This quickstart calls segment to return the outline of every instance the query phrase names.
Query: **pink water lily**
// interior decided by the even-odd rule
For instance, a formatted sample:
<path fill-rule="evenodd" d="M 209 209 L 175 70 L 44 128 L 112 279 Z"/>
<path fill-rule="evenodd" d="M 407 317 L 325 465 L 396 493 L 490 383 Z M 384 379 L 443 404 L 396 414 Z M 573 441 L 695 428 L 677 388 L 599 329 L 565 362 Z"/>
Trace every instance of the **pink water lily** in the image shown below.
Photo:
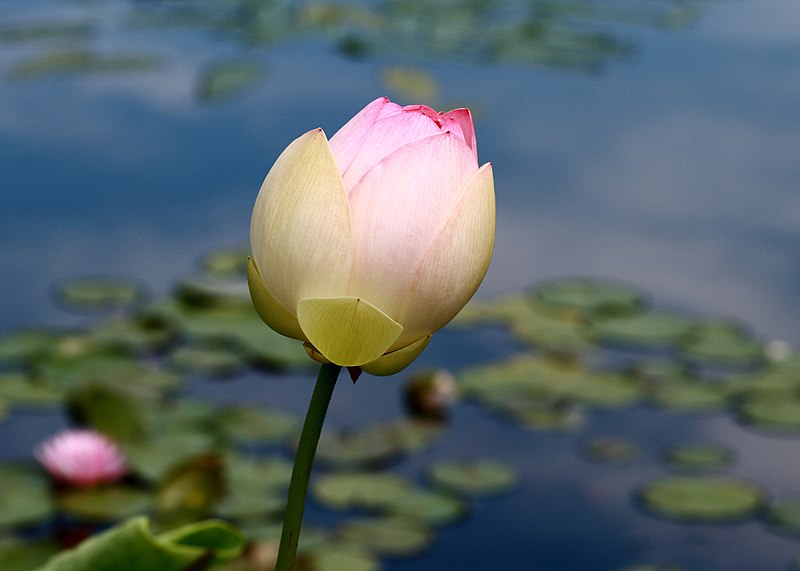
<path fill-rule="evenodd" d="M 125 457 L 116 444 L 105 436 L 92 430 L 67 430 L 44 442 L 36 452 L 36 457 L 48 473 L 59 482 L 76 487 L 87 487 L 116 481 L 126 474 Z"/>
<path fill-rule="evenodd" d="M 432 334 L 451 320 L 475 292 L 487 271 L 494 243 L 495 223 L 494 185 L 491 163 L 479 167 L 474 129 L 469 109 L 458 109 L 442 114 L 422 105 L 402 107 L 382 97 L 369 104 L 328 140 L 321 128 L 309 131 L 291 143 L 281 154 L 266 177 L 256 200 L 251 223 L 252 258 L 247 275 L 256 309 L 267 324 L 280 333 L 306 342 L 311 354 L 318 359 L 380 375 L 396 373 L 413 361 L 426 346 Z"/>

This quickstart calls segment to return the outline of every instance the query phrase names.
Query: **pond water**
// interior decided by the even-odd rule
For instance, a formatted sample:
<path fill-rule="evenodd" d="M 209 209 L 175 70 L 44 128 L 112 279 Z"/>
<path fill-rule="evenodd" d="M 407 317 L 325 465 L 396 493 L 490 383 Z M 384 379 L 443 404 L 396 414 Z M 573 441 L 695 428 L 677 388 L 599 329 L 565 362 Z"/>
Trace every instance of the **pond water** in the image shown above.
<path fill-rule="evenodd" d="M 82 0 L 4 3 L 0 32 L 0 334 L 33 327 L 81 326 L 87 317 L 63 310 L 52 300 L 55 284 L 85 276 L 130 276 L 157 296 L 167 295 L 178 280 L 197 272 L 198 260 L 212 249 L 246 246 L 252 205 L 263 177 L 279 153 L 295 136 L 321 125 L 329 135 L 365 104 L 383 93 L 402 103 L 426 102 L 439 109 L 467 105 L 475 112 L 480 160 L 494 163 L 498 213 L 496 254 L 477 299 L 486 300 L 556 278 L 582 276 L 618 280 L 646 291 L 658 307 L 739 321 L 763 340 L 800 345 L 800 191 L 800 5 L 794 0 L 598 1 L 593 9 L 581 1 L 377 3 L 329 5 L 322 3 Z M 441 529 L 434 546 L 416 559 L 386 558 L 382 567 L 390 571 L 477 568 L 612 571 L 639 563 L 674 565 L 686 571 L 781 570 L 792 568 L 800 547 L 797 537 L 772 532 L 759 517 L 729 524 L 679 523 L 640 510 L 632 492 L 664 471 L 659 456 L 667 445 L 698 440 L 722 443 L 735 450 L 736 461 L 726 473 L 760 484 L 770 498 L 800 491 L 800 441 L 742 427 L 728 414 L 684 415 L 644 406 L 590 412 L 581 430 L 531 431 L 462 401 L 451 411 L 450 424 L 434 446 L 396 467 L 411 476 L 437 456 L 486 455 L 514 466 L 521 480 L 515 493 L 476 501 L 466 522 Z M 503 330 L 446 330 L 437 335 L 418 365 L 456 370 L 507 358 L 520 348 Z M 193 382 L 191 391 L 223 402 L 260 402 L 302 412 L 311 390 L 311 377 L 250 374 L 224 384 Z M 341 381 L 331 407 L 330 426 L 356 425 L 402 415 L 401 382 L 363 377 L 355 386 Z M 32 446 L 65 422 L 60 416 L 15 414 L 0 424 L 0 458 L 28 458 Z M 633 463 L 590 462 L 582 452 L 588 438 L 608 435 L 636 441 L 643 457 Z M 326 519 L 325 511 L 314 507 L 308 517 Z M 381 33 L 374 17 L 392 22 Z"/>

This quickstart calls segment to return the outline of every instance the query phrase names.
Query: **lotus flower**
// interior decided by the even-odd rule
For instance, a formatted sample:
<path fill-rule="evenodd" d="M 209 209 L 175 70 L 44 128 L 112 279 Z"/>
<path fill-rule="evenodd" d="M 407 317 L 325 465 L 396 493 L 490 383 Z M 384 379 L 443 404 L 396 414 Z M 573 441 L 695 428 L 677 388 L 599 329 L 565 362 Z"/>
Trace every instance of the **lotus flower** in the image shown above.
<path fill-rule="evenodd" d="M 67 430 L 44 442 L 36 452 L 36 457 L 50 475 L 59 482 L 76 487 L 89 487 L 118 480 L 126 474 L 125 458 L 116 444 L 105 436 L 92 430 Z"/>
<path fill-rule="evenodd" d="M 463 108 L 440 114 L 422 104 L 402 107 L 382 97 L 369 104 L 328 140 L 321 128 L 309 131 L 292 142 L 281 154 L 266 177 L 255 202 L 250 234 L 253 257 L 248 264 L 248 280 L 254 304 L 262 319 L 278 333 L 304 341 L 309 354 L 318 361 L 362 369 L 376 375 L 390 375 L 409 365 L 427 345 L 432 334 L 449 322 L 475 293 L 488 268 L 494 243 L 495 215 L 493 174 L 490 162 L 479 168 L 474 128 L 469 110 Z"/>

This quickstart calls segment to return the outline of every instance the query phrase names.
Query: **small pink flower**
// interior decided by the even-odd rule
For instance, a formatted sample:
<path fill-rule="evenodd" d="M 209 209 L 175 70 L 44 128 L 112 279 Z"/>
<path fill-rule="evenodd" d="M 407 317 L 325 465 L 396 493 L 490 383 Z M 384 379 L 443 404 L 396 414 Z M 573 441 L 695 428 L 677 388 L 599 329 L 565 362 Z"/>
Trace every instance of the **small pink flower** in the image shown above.
<path fill-rule="evenodd" d="M 124 455 L 113 441 L 101 434 L 92 430 L 67 430 L 42 443 L 35 454 L 37 459 L 54 479 L 69 485 L 81 487 L 88 487 L 103 483 L 113 482 L 125 475 L 126 471 Z"/>

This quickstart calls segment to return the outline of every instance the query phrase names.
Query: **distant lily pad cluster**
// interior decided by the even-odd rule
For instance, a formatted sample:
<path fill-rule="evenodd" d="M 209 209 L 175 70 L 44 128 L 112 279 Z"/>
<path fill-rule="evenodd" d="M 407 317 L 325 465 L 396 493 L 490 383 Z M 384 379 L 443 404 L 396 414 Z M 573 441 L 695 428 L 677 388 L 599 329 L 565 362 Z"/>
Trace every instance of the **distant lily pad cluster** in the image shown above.
<path fill-rule="evenodd" d="M 156 534 L 212 517 L 233 522 L 251 542 L 244 555 L 214 568 L 239 571 L 260 569 L 275 553 L 300 423 L 296 413 L 253 403 L 219 403 L 193 396 L 192 383 L 224 381 L 246 374 L 274 375 L 306 375 L 314 366 L 300 343 L 282 337 L 265 326 L 252 308 L 244 277 L 246 252 L 235 249 L 213 252 L 202 260 L 202 272 L 178 283 L 172 296 L 152 300 L 140 284 L 113 277 L 83 278 L 61 283 L 53 291 L 59 305 L 89 317 L 85 326 L 68 329 L 31 329 L 8 332 L 0 338 L 0 405 L 13 418 L 36 414 L 49 418 L 65 413 L 71 424 L 91 428 L 114 440 L 125 453 L 126 476 L 117 482 L 77 487 L 50 479 L 32 457 L 0 464 L 0 560 L 0 569 L 34 570 L 57 552 L 106 527 L 143 514 L 150 516 Z M 378 570 L 381 558 L 417 555 L 434 544 L 437 528 L 463 520 L 471 513 L 469 497 L 509 492 L 517 481 L 511 468 L 489 459 L 440 460 L 415 480 L 387 471 L 402 458 L 428 448 L 446 428 L 440 417 L 427 419 L 420 414 L 342 431 L 333 426 L 323 434 L 317 461 L 323 472 L 314 484 L 312 499 L 322 508 L 338 514 L 338 524 L 322 529 L 311 523 L 301 538 L 300 552 L 305 570 Z M 416 386 L 437 388 L 453 378 L 439 373 L 432 383 L 417 375 Z"/>
<path fill-rule="evenodd" d="M 115 21 L 105 21 L 90 7 L 72 7 L 70 17 L 13 19 L 0 25 L 0 47 L 42 46 L 38 51 L 20 50 L 21 56 L 7 71 L 12 80 L 25 80 L 52 75 L 146 72 L 165 68 L 165 56 L 150 49 L 110 52 L 99 47 L 110 30 L 134 35 L 155 30 L 162 34 L 177 29 L 196 29 L 214 32 L 214 37 L 225 38 L 240 45 L 249 54 L 212 60 L 201 67 L 195 93 L 201 102 L 211 102 L 230 98 L 248 89 L 265 75 L 262 63 L 252 57 L 253 48 L 269 46 L 305 38 L 327 38 L 337 52 L 349 58 L 386 57 L 397 53 L 464 61 L 513 63 L 597 73 L 609 62 L 631 55 L 635 46 L 624 29 L 639 26 L 673 29 L 692 23 L 702 11 L 704 0 L 664 0 L 660 2 L 634 3 L 611 0 L 590 3 L 556 0 L 495 2 L 459 0 L 449 2 L 397 0 L 365 3 L 327 2 L 292 4 L 288 2 L 236 0 L 209 2 L 201 0 L 134 2 L 113 12 Z M 388 69 L 382 78 L 388 90 L 432 103 L 438 93 L 438 85 L 426 73 L 411 69 Z"/>

